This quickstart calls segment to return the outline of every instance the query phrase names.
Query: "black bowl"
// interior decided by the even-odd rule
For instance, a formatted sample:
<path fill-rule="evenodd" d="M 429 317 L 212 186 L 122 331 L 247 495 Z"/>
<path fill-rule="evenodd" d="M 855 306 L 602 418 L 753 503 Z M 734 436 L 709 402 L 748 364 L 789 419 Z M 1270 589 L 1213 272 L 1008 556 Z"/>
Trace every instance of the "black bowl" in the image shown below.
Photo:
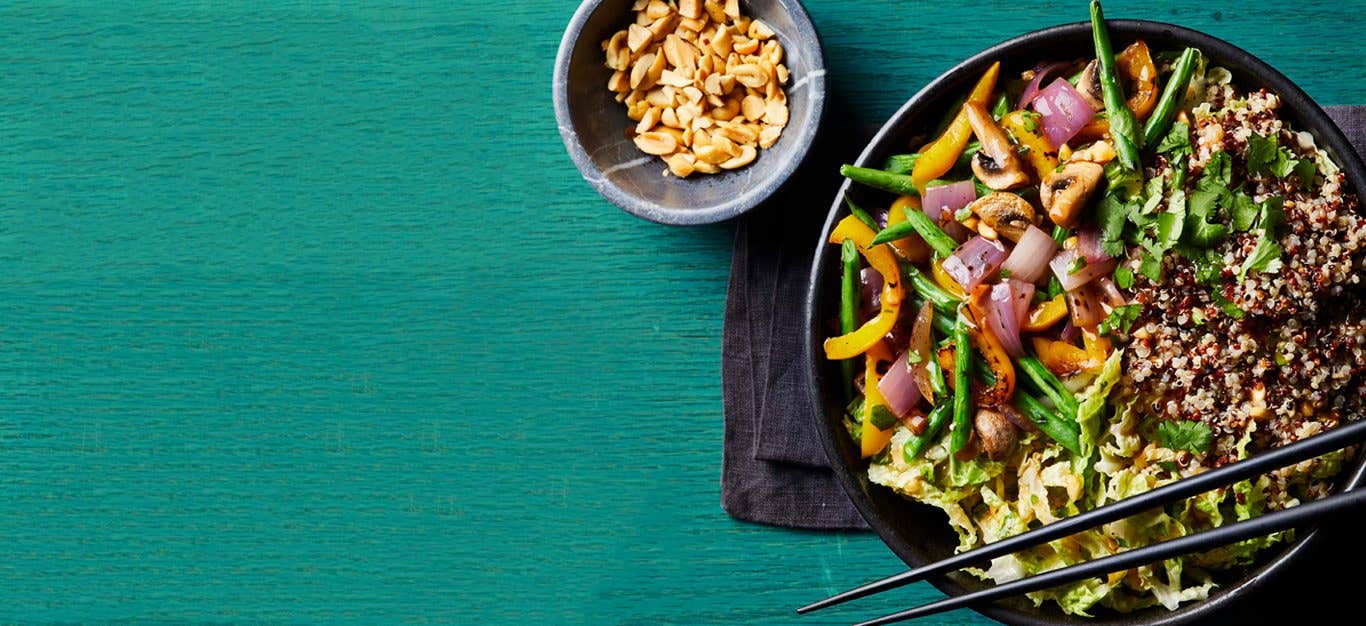
<path fill-rule="evenodd" d="M 768 149 L 760 150 L 757 159 L 745 168 L 713 175 L 697 175 L 684 179 L 661 175 L 667 168 L 662 160 L 642 153 L 627 136 L 634 124 L 606 86 L 612 72 L 605 66 L 600 42 L 628 24 L 632 0 L 589 0 L 582 3 L 565 31 L 554 66 L 553 103 L 563 143 L 584 178 L 606 199 L 631 214 L 658 223 L 680 225 L 706 224 L 725 220 L 749 211 L 778 190 L 793 174 L 810 149 L 823 116 L 825 100 L 824 60 L 817 32 L 800 3 L 795 0 L 748 0 L 741 3 L 745 14 L 764 21 L 777 33 L 791 77 L 786 87 L 791 119 L 778 142 Z"/>
<path fill-rule="evenodd" d="M 844 215 L 843 194 L 850 193 L 856 203 L 871 206 L 880 193 L 845 181 L 832 205 L 816 251 L 806 301 L 805 357 L 809 392 L 820 413 L 814 427 L 820 432 L 830 462 L 856 508 L 890 548 L 910 566 L 919 566 L 951 556 L 958 542 L 944 515 L 937 509 L 915 503 L 869 481 L 857 447 L 842 428 L 837 365 L 824 359 L 820 346 L 826 332 L 825 321 L 836 317 L 839 248 L 825 243 L 836 221 Z M 987 49 L 946 72 L 910 99 L 881 129 L 861 155 L 857 164 L 878 168 L 888 155 L 905 151 L 911 139 L 938 120 L 955 97 L 966 92 L 990 63 L 999 59 L 1003 64 L 1002 76 L 1018 73 L 1041 59 L 1078 57 L 1093 47 L 1089 22 L 1058 26 L 1025 34 Z M 1140 37 L 1155 49 L 1200 48 L 1214 64 L 1230 69 L 1237 85 L 1246 89 L 1267 88 L 1282 98 L 1282 116 L 1298 129 L 1312 132 L 1318 144 L 1341 165 L 1352 189 L 1360 189 L 1366 170 L 1348 141 L 1320 107 L 1286 77 L 1252 55 L 1224 41 L 1196 31 L 1164 23 L 1134 20 L 1114 20 L 1107 22 L 1117 49 Z M 1284 548 L 1265 550 L 1253 566 L 1218 574 L 1219 587 L 1203 602 L 1187 604 L 1172 612 L 1159 607 L 1127 614 L 1100 611 L 1093 620 L 1069 616 L 1050 603 L 1039 609 L 1022 600 L 980 607 L 980 613 L 1009 624 L 1181 624 L 1227 616 L 1237 608 L 1234 601 L 1264 591 L 1292 560 L 1324 549 L 1323 529 L 1312 529 Z M 987 587 L 985 583 L 964 573 L 931 580 L 937 588 L 952 596 Z M 1361 481 L 1366 465 L 1366 458 L 1343 470 L 1341 487 L 1354 487 Z"/>

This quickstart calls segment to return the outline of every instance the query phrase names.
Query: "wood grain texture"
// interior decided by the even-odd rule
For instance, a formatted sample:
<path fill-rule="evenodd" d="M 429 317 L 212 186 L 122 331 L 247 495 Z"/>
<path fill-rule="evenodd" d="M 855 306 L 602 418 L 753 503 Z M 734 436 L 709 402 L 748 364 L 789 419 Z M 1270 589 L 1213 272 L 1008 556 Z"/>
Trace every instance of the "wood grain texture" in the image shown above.
<path fill-rule="evenodd" d="M 172 3 L 160 6 L 61 1 L 0 9 L 0 621 L 181 621 L 647 623 L 792 622 L 794 606 L 898 565 L 874 536 L 794 532 L 734 523 L 718 507 L 721 433 L 719 341 L 731 226 L 672 230 L 618 213 L 581 182 L 561 146 L 550 108 L 551 61 L 574 2 L 541 0 L 495 2 Z M 957 60 L 1004 37 L 1085 14 L 1083 3 L 916 3 L 808 2 L 825 42 L 833 96 L 858 106 L 856 123 L 879 122 L 921 84 Z M 1358 38 L 1338 17 L 1360 13 L 1363 2 L 1268 4 L 1250 14 L 1231 1 L 1194 3 L 1108 2 L 1107 14 L 1177 21 L 1219 35 L 1267 59 L 1325 103 L 1366 102 Z M 920 584 L 871 606 L 926 601 L 937 592 Z M 844 622 L 871 609 L 839 609 L 803 622 Z M 823 211 L 825 200 L 791 210 Z M 953 613 L 947 623 L 979 620 Z"/>

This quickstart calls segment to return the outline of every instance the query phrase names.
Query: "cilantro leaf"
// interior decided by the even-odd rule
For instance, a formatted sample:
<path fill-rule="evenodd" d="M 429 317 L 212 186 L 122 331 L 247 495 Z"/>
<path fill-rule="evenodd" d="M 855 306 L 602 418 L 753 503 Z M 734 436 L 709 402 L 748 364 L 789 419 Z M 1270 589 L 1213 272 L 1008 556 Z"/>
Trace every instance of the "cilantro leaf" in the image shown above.
<path fill-rule="evenodd" d="M 1157 434 L 1160 441 L 1164 447 L 1174 450 L 1185 450 L 1200 454 L 1208 452 L 1211 445 L 1213 436 L 1210 427 L 1203 422 L 1195 421 L 1164 421 L 1157 426 Z"/>
<path fill-rule="evenodd" d="M 1317 172 L 1317 163 L 1311 159 L 1298 160 L 1294 167 L 1294 172 L 1305 187 L 1313 187 L 1313 182 Z"/>
<path fill-rule="evenodd" d="M 1127 334 L 1141 311 L 1141 305 L 1136 303 L 1115 307 L 1100 323 L 1097 330 L 1102 334 L 1113 334 L 1122 333 Z"/>
<path fill-rule="evenodd" d="M 1277 235 L 1281 227 L 1285 223 L 1284 198 L 1277 196 L 1273 196 L 1258 204 L 1259 212 L 1258 228 L 1272 235 Z"/>
<path fill-rule="evenodd" d="M 1245 312 L 1236 305 L 1226 298 L 1216 289 L 1211 294 L 1213 300 L 1227 316 L 1233 319 L 1241 319 L 1245 316 Z"/>
<path fill-rule="evenodd" d="M 1153 282 L 1156 283 L 1160 282 L 1162 277 L 1162 260 L 1160 256 L 1155 256 L 1145 251 L 1142 254 L 1139 272 Z"/>
<path fill-rule="evenodd" d="M 1243 193 L 1239 192 L 1234 194 L 1232 204 L 1229 208 L 1232 229 L 1236 232 L 1248 231 L 1255 223 L 1260 213 L 1260 207 L 1252 201 L 1251 197 Z"/>
<path fill-rule="evenodd" d="M 880 430 L 886 430 L 895 425 L 898 421 L 897 417 L 886 406 L 880 405 L 873 405 L 870 417 L 872 424 Z"/>
<path fill-rule="evenodd" d="M 1123 265 L 1117 266 L 1113 274 L 1113 279 L 1116 285 L 1122 289 L 1128 289 L 1132 287 L 1134 280 L 1134 275 L 1132 271 Z"/>
<path fill-rule="evenodd" d="M 1156 233 L 1159 250 L 1154 250 L 1154 254 L 1161 254 L 1179 242 L 1183 231 L 1183 225 L 1187 212 L 1186 194 L 1182 191 L 1174 191 L 1168 201 L 1167 211 L 1158 216 Z"/>
<path fill-rule="evenodd" d="M 1248 273 L 1253 271 L 1276 274 L 1284 266 L 1281 258 L 1283 250 L 1278 241 L 1281 228 L 1285 220 L 1283 207 L 1284 199 L 1279 196 L 1274 196 L 1256 205 L 1258 210 L 1257 228 L 1261 237 L 1253 251 L 1240 267 L 1237 274 L 1240 281 L 1245 280 Z"/>
<path fill-rule="evenodd" d="M 1214 152 L 1207 163 L 1197 184 L 1198 189 L 1210 191 L 1219 191 L 1227 189 L 1231 181 L 1231 159 L 1226 152 Z"/>
<path fill-rule="evenodd" d="M 1226 189 L 1211 190 L 1207 189 L 1198 189 L 1190 194 L 1188 204 L 1185 228 L 1190 234 L 1190 241 L 1196 245 L 1204 247 L 1211 246 L 1227 236 L 1229 231 L 1228 227 L 1221 224 L 1209 223 L 1208 218 L 1217 215 L 1218 208 L 1224 195 L 1228 193 Z M 1202 178 L 1201 182 L 1202 186 L 1206 179 Z"/>
<path fill-rule="evenodd" d="M 1132 199 L 1140 193 L 1143 187 L 1142 172 L 1135 170 L 1129 170 L 1120 165 L 1118 159 L 1104 165 L 1104 171 L 1107 182 L 1107 195 L 1118 197 L 1122 202 Z"/>
<path fill-rule="evenodd" d="M 1168 154 L 1187 154 L 1191 153 L 1190 134 L 1188 123 L 1178 121 L 1173 123 L 1168 133 L 1159 143 L 1156 149 L 1157 153 Z"/>
<path fill-rule="evenodd" d="M 1254 134 L 1249 136 L 1247 141 L 1248 147 L 1246 160 L 1249 171 L 1260 173 L 1267 173 L 1277 156 L 1278 146 L 1275 140 Z"/>
<path fill-rule="evenodd" d="M 1130 214 L 1130 207 L 1122 202 L 1113 194 L 1107 194 L 1099 205 L 1097 218 L 1100 231 L 1100 241 L 1105 254 L 1112 257 L 1122 257 L 1125 251 L 1124 230 Z"/>
<path fill-rule="evenodd" d="M 1238 275 L 1240 280 L 1244 280 L 1250 271 L 1275 274 L 1284 266 L 1281 257 L 1283 250 L 1280 244 L 1268 238 L 1262 238 L 1252 253 L 1239 268 Z"/>
<path fill-rule="evenodd" d="M 1253 173 L 1284 178 L 1295 172 L 1307 186 L 1312 184 L 1312 179 L 1317 167 L 1312 160 L 1304 160 L 1296 158 L 1296 154 L 1287 148 L 1279 145 L 1276 139 L 1253 134 L 1249 137 L 1247 159 L 1248 170 Z"/>

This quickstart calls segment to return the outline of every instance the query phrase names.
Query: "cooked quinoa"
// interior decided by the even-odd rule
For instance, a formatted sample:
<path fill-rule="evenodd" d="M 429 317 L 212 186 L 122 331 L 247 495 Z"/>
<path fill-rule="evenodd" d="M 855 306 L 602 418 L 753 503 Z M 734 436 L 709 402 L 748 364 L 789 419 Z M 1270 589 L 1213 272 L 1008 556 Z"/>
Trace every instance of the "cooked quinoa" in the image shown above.
<path fill-rule="evenodd" d="M 1181 460 L 1215 467 L 1238 459 L 1237 443 L 1251 431 L 1249 452 L 1284 445 L 1361 415 L 1366 394 L 1362 373 L 1366 363 L 1366 308 L 1362 308 L 1360 272 L 1366 250 L 1366 220 L 1360 216 L 1357 197 L 1343 192 L 1344 176 L 1339 170 L 1319 174 L 1309 186 L 1293 176 L 1281 179 L 1250 173 L 1246 165 L 1251 135 L 1273 137 L 1305 159 L 1317 158 L 1311 137 L 1291 131 L 1279 117 L 1280 98 L 1263 90 L 1241 97 L 1232 85 L 1222 84 L 1208 86 L 1209 109 L 1196 110 L 1188 181 L 1193 181 L 1215 152 L 1230 154 L 1236 176 L 1248 179 L 1255 201 L 1275 195 L 1285 198 L 1286 229 L 1281 239 L 1283 265 L 1277 273 L 1249 273 L 1243 281 L 1236 280 L 1236 272 L 1257 245 L 1258 233 L 1238 233 L 1214 248 L 1223 261 L 1223 298 L 1243 314 L 1239 319 L 1227 314 L 1210 289 L 1196 281 L 1194 264 L 1175 254 L 1165 257 L 1165 280 L 1155 283 L 1139 276 L 1134 299 L 1144 305 L 1135 329 L 1119 392 L 1141 399 L 1143 408 L 1162 420 L 1202 420 L 1216 434 L 1211 452 L 1198 460 L 1187 454 Z M 1163 176 L 1170 163 L 1161 163 L 1150 175 Z M 1309 487 L 1316 494 L 1327 488 L 1321 481 Z"/>

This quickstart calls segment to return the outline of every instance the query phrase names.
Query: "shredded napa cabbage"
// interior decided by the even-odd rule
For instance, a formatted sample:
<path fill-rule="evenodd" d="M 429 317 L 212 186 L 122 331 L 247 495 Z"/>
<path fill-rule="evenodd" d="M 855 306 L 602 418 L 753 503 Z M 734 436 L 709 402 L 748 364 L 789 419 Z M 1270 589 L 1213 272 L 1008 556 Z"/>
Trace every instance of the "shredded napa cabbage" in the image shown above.
<path fill-rule="evenodd" d="M 1180 465 L 1180 452 L 1162 447 L 1132 400 L 1112 397 L 1123 370 L 1123 351 L 1116 351 L 1078 396 L 1081 455 L 1074 455 L 1042 435 L 1025 434 L 1013 455 L 999 462 L 982 457 L 963 462 L 949 453 L 947 431 L 917 458 L 907 459 L 902 451 L 913 433 L 898 425 L 888 450 L 869 466 L 869 480 L 944 511 L 959 538 L 959 552 L 989 543 L 1161 486 L 1202 470 L 1198 464 Z M 1343 460 L 1340 454 L 1317 459 L 1295 468 L 1200 495 L 1177 504 L 1147 512 L 1018 553 L 994 559 L 986 570 L 968 570 L 998 584 L 1197 532 L 1260 514 L 1266 507 L 1272 481 L 1302 481 L 1314 476 L 1332 476 Z M 1158 605 L 1173 609 L 1184 603 L 1205 598 L 1214 587 L 1209 571 L 1251 562 L 1260 550 L 1293 536 L 1285 532 L 1177 559 L 1029 594 L 1036 606 L 1052 601 L 1070 614 L 1089 616 L 1098 606 L 1123 611 Z M 1257 427 L 1253 421 L 1238 439 L 1236 449 L 1243 455 Z M 1297 503 L 1293 500 L 1277 502 L 1277 508 Z"/>

